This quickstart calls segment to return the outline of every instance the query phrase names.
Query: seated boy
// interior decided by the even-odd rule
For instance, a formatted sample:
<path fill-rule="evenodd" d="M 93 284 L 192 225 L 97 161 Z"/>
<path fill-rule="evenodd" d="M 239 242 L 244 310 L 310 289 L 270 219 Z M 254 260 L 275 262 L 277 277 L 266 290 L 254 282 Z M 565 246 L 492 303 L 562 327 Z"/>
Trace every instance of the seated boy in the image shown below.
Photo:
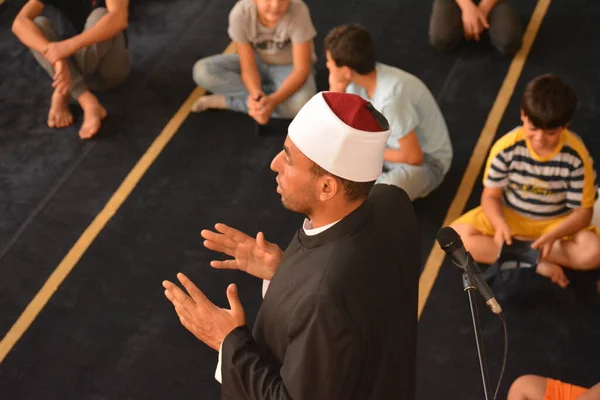
<path fill-rule="evenodd" d="M 373 41 L 368 31 L 359 25 L 347 25 L 334 28 L 325 38 L 325 48 L 329 73 L 330 91 L 346 92 L 356 94 L 368 101 L 387 118 L 392 131 L 384 154 L 384 173 L 378 178 L 378 183 L 392 184 L 400 187 L 406 191 L 411 200 L 426 196 L 441 183 L 451 164 L 453 152 L 445 120 L 434 98 L 425 84 L 416 77 L 400 69 L 377 62 Z"/>
<path fill-rule="evenodd" d="M 522 125 L 499 139 L 493 146 L 489 155 L 483 182 L 484 188 L 481 198 L 481 206 L 470 211 L 451 224 L 461 236 L 466 248 L 479 263 L 494 264 L 504 243 L 510 244 L 513 237 L 534 241 L 531 247 L 539 251 L 538 273 L 549 278 L 563 288 L 569 283 L 562 267 L 578 270 L 590 270 L 600 267 L 600 239 L 597 229 L 590 225 L 595 200 L 597 196 L 597 185 L 593 162 L 581 138 L 567 129 L 577 104 L 577 98 L 573 89 L 556 76 L 548 74 L 540 76 L 529 82 L 522 97 L 521 110 Z"/>
<path fill-rule="evenodd" d="M 479 41 L 483 33 L 487 30 L 493 46 L 503 55 L 513 55 L 519 50 L 522 44 L 523 30 L 518 16 L 510 5 L 508 0 L 434 0 L 430 21 L 429 34 L 430 43 L 436 48 L 443 51 L 453 51 L 463 39 Z"/>
<path fill-rule="evenodd" d="M 73 124 L 73 117 L 68 107 L 69 94 L 78 101 L 84 112 L 84 119 L 78 135 L 84 139 L 90 138 L 97 133 L 107 112 L 90 89 L 106 90 L 122 83 L 130 72 L 130 57 L 124 33 L 128 23 L 128 0 L 90 0 L 84 1 L 62 0 L 29 0 L 21 9 L 14 21 L 12 31 L 24 45 L 30 48 L 35 58 L 54 80 L 52 87 L 54 88 L 47 122 L 49 127 L 62 128 Z M 46 6 L 52 6 L 65 17 L 77 34 L 67 38 L 61 38 L 56 32 L 53 21 L 40 15 Z"/>
<path fill-rule="evenodd" d="M 292 119 L 302 107 L 316 92 L 316 85 L 312 69 L 314 59 L 313 40 L 316 34 L 308 8 L 302 0 L 239 0 L 230 12 L 228 33 L 236 46 L 237 54 L 217 55 L 201 59 L 194 65 L 193 76 L 195 83 L 214 94 L 201 97 L 192 107 L 192 111 L 199 112 L 209 109 L 227 109 L 247 113 L 261 125 L 266 124 L 271 117 Z"/>
<path fill-rule="evenodd" d="M 600 398 L 600 382 L 589 389 L 553 379 L 540 376 L 530 375 L 525 375 L 518 378 L 511 386 L 507 400 L 596 400 Z"/>

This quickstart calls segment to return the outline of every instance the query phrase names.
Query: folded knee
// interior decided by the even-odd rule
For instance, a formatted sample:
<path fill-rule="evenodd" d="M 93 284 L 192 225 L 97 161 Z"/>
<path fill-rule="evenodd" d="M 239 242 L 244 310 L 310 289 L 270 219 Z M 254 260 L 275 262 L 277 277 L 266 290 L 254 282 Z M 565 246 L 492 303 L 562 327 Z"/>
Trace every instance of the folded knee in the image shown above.
<path fill-rule="evenodd" d="M 120 86 L 128 77 L 130 73 L 131 69 L 130 62 L 123 62 L 120 68 L 115 68 L 108 74 L 104 74 L 101 78 L 103 85 L 105 89 L 111 89 Z"/>
<path fill-rule="evenodd" d="M 300 110 L 316 93 L 316 92 L 305 90 L 298 92 L 280 106 L 281 113 L 281 117 L 286 118 L 293 118 L 297 115 Z"/>
<path fill-rule="evenodd" d="M 577 269 L 585 271 L 593 270 L 599 268 L 600 268 L 600 247 L 596 246 L 590 248 L 583 254 Z"/>
<path fill-rule="evenodd" d="M 97 7 L 92 11 L 88 17 L 88 19 L 94 19 L 96 20 L 102 17 L 107 14 L 108 14 L 108 10 L 104 7 Z"/>
<path fill-rule="evenodd" d="M 33 19 L 34 24 L 44 32 L 51 28 L 52 24 L 51 20 L 47 17 L 43 16 L 38 16 Z"/>
<path fill-rule="evenodd" d="M 451 224 L 450 225 L 451 228 L 455 230 L 458 235 L 462 238 L 464 238 L 475 235 L 475 234 L 479 233 L 476 229 L 476 228 L 469 224 L 463 223 L 459 221 L 456 221 Z"/>
<path fill-rule="evenodd" d="M 432 31 L 429 35 L 429 41 L 432 46 L 437 49 L 441 51 L 448 52 L 455 50 L 459 44 L 461 40 L 461 36 L 442 32 Z"/>
<path fill-rule="evenodd" d="M 498 38 L 492 39 L 492 43 L 495 48 L 502 54 L 506 56 L 511 56 L 518 52 L 522 45 L 522 38 L 519 34 L 519 36 L 508 37 Z"/>
<path fill-rule="evenodd" d="M 201 59 L 194 64 L 192 74 L 193 72 L 193 79 L 197 85 L 204 87 L 210 86 L 210 82 L 211 82 L 214 76 L 214 70 L 211 63 L 208 59 Z"/>

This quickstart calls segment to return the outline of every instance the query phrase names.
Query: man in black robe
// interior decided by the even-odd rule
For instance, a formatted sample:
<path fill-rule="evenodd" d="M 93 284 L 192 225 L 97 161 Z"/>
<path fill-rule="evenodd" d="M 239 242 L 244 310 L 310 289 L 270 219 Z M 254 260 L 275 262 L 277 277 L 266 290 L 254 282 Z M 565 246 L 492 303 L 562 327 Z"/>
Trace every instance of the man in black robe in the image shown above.
<path fill-rule="evenodd" d="M 211 303 L 193 283 L 181 274 L 177 276 L 190 295 L 165 280 L 166 296 L 174 305 L 182 324 L 201 340 L 219 352 L 219 363 L 215 377 L 222 380 L 222 399 L 328 399 L 414 399 L 418 282 L 420 262 L 420 242 L 416 216 L 407 194 L 395 186 L 373 185 L 382 169 L 384 148 L 389 132 L 388 121 L 367 102 L 353 94 L 320 92 L 308 102 L 290 125 L 284 148 L 272 161 L 271 167 L 277 174 L 277 189 L 286 208 L 307 215 L 304 225 L 296 234 L 285 253 L 259 233 L 256 239 L 223 224 L 216 224 L 216 232 L 202 231 L 206 248 L 230 255 L 234 259 L 210 263 L 215 268 L 239 269 L 262 279 L 271 280 L 252 331 L 247 327 L 235 284 L 228 287 L 227 294 L 231 310 L 221 309 Z"/>

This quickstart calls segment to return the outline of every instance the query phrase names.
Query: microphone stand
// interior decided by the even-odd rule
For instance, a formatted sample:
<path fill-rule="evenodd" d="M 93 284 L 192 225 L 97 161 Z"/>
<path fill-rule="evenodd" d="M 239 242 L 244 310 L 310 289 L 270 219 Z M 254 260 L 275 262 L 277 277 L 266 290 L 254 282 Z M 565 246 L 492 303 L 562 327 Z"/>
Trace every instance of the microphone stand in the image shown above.
<path fill-rule="evenodd" d="M 467 272 L 463 272 L 462 278 L 464 290 L 468 293 L 472 319 L 475 335 L 479 361 L 484 389 L 485 397 L 486 400 L 491 400 L 492 398 L 489 385 L 489 379 L 482 335 L 474 293 L 477 289 L 471 280 L 471 275 Z"/>

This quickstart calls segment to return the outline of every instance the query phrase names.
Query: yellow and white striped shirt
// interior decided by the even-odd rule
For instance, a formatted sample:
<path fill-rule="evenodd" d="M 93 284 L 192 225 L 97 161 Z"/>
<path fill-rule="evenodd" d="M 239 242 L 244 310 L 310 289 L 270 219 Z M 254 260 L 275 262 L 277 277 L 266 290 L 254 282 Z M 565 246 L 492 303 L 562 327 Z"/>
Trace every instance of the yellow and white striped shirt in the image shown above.
<path fill-rule="evenodd" d="M 487 162 L 483 182 L 486 187 L 504 187 L 503 200 L 506 206 L 529 218 L 542 219 L 550 219 L 568 214 L 573 208 L 592 208 L 597 196 L 597 181 L 592 158 L 580 137 L 566 129 L 562 132 L 558 146 L 552 154 L 542 157 L 535 153 L 526 139 L 522 127 L 518 127 L 499 139 L 491 149 Z"/>

